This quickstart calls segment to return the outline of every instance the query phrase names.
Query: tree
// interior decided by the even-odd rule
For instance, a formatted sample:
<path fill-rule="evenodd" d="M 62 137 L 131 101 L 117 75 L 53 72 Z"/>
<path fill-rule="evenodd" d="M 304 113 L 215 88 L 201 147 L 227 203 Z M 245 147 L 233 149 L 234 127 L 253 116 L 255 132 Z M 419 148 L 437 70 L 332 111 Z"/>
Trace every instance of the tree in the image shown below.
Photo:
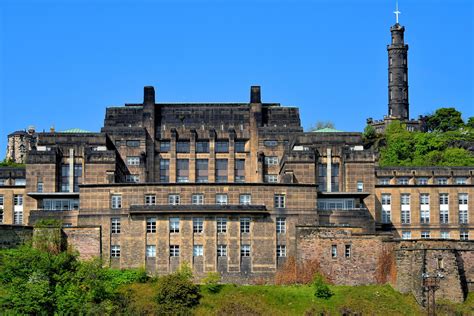
<path fill-rule="evenodd" d="M 469 117 L 466 124 L 467 127 L 472 128 L 474 129 L 474 115 L 473 117 Z"/>
<path fill-rule="evenodd" d="M 427 121 L 427 127 L 429 131 L 438 131 L 443 132 L 456 130 L 464 126 L 464 123 L 461 116 L 461 112 L 458 111 L 454 108 L 441 108 L 436 110 L 434 114 L 428 116 Z"/>

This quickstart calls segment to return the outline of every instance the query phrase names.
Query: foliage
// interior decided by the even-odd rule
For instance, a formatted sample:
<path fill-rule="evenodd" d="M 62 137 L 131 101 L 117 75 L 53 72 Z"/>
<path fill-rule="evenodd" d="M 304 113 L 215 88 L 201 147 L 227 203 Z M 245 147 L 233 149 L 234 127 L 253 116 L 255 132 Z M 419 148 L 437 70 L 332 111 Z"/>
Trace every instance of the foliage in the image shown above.
<path fill-rule="evenodd" d="M 374 127 L 370 125 L 368 125 L 364 128 L 363 137 L 363 138 L 367 140 L 371 140 L 375 139 L 377 135 L 376 136 L 376 131 Z"/>
<path fill-rule="evenodd" d="M 433 131 L 444 132 L 457 130 L 465 125 L 461 116 L 462 114 L 454 108 L 438 108 L 434 114 L 429 115 L 426 122 L 429 131 Z"/>
<path fill-rule="evenodd" d="M 314 294 L 317 298 L 326 299 L 326 300 L 333 296 L 334 294 L 330 289 L 326 282 L 324 278 L 320 273 L 316 273 L 313 280 L 313 285 L 315 289 L 315 293 Z"/>
<path fill-rule="evenodd" d="M 24 168 L 25 166 L 25 164 L 16 163 L 11 159 L 5 159 L 2 161 L 0 161 L 0 167 L 7 167 Z"/>
<path fill-rule="evenodd" d="M 335 128 L 335 124 L 331 121 L 319 121 L 314 125 L 309 128 L 309 131 L 314 131 L 325 128 Z"/>
<path fill-rule="evenodd" d="M 156 296 L 156 300 L 160 314 L 169 315 L 177 315 L 188 314 L 192 308 L 198 305 L 201 297 L 199 286 L 192 282 L 192 272 L 188 265 L 182 265 L 179 270 L 171 274 L 163 276 L 158 279 L 158 286 Z"/>
<path fill-rule="evenodd" d="M 473 117 L 469 117 L 466 124 L 466 127 L 474 129 L 474 115 Z"/>
<path fill-rule="evenodd" d="M 36 228 L 61 228 L 62 225 L 60 220 L 55 219 L 42 219 L 38 221 L 37 221 L 34 226 Z"/>
<path fill-rule="evenodd" d="M 221 290 L 222 285 L 218 283 L 220 282 L 221 278 L 220 274 L 217 272 L 209 272 L 203 280 L 202 280 L 204 284 L 204 289 L 211 293 L 217 293 Z"/>

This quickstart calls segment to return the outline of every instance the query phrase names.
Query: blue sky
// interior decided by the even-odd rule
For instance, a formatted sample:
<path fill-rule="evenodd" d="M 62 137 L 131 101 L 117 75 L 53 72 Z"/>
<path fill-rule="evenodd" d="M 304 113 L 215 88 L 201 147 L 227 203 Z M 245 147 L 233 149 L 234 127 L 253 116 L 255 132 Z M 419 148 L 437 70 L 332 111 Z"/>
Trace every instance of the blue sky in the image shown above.
<path fill-rule="evenodd" d="M 395 1 L 376 0 L 344 1 L 166 1 L 58 0 L 42 1 L 2 0 L 0 6 L 0 157 L 4 156 L 8 133 L 34 124 L 39 132 L 54 125 L 57 131 L 76 127 L 99 132 L 102 125 L 106 106 L 141 102 L 144 85 L 155 85 L 157 102 L 248 102 L 250 85 L 262 85 L 262 101 L 299 106 L 304 128 L 322 120 L 332 120 L 338 129 L 349 131 L 362 131 L 367 117 L 382 118 L 387 111 L 387 59 L 386 46 L 390 40 L 389 28 L 395 22 L 394 11 Z M 438 1 L 399 0 L 400 21 L 406 28 L 406 41 L 409 45 L 410 113 L 412 117 L 432 112 L 438 107 L 453 106 L 460 110 L 465 118 L 474 115 L 474 50 L 474 0 L 452 0 Z"/>

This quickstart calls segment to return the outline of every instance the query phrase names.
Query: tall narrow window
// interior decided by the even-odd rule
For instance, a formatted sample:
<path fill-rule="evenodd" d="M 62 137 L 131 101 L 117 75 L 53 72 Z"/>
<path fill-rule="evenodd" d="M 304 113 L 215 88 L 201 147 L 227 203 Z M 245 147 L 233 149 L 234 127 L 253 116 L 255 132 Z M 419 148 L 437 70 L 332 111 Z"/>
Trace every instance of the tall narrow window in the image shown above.
<path fill-rule="evenodd" d="M 189 160 L 187 159 L 177 159 L 176 162 L 176 166 L 177 170 L 176 171 L 177 177 L 177 181 L 178 183 L 182 183 L 189 182 Z"/>
<path fill-rule="evenodd" d="M 441 224 L 445 224 L 449 223 L 449 195 L 446 193 L 442 193 L 440 194 L 439 195 L 439 205 L 440 209 L 439 214 L 439 219 Z"/>
<path fill-rule="evenodd" d="M 209 153 L 209 141 L 197 141 L 196 144 L 196 152 L 199 153 Z"/>
<path fill-rule="evenodd" d="M 339 192 L 339 165 L 338 163 L 334 163 L 333 165 L 332 163 L 331 176 L 331 180 L 332 192 Z"/>
<path fill-rule="evenodd" d="M 38 193 L 42 193 L 43 191 L 43 187 L 44 189 L 43 183 L 42 181 L 38 181 L 37 184 L 37 191 Z"/>
<path fill-rule="evenodd" d="M 229 152 L 229 142 L 227 141 L 217 141 L 215 144 L 215 152 L 218 153 L 225 153 Z"/>
<path fill-rule="evenodd" d="M 459 223 L 462 224 L 467 224 L 468 222 L 468 194 L 466 193 L 459 193 L 458 197 L 459 217 Z"/>
<path fill-rule="evenodd" d="M 228 180 L 228 160 L 226 159 L 216 159 L 216 182 L 220 183 L 227 182 Z"/>
<path fill-rule="evenodd" d="M 170 233 L 179 233 L 180 229 L 180 222 L 179 218 L 169 218 L 169 225 Z"/>
<path fill-rule="evenodd" d="M 119 234 L 121 231 L 121 227 L 120 218 L 112 218 L 111 221 L 111 233 L 114 234 Z"/>
<path fill-rule="evenodd" d="M 146 223 L 147 233 L 156 233 L 157 219 L 155 218 L 147 218 Z"/>
<path fill-rule="evenodd" d="M 274 197 L 274 207 L 277 208 L 285 208 L 286 205 L 285 196 L 284 194 L 275 194 Z"/>
<path fill-rule="evenodd" d="M 389 194 L 383 194 L 381 195 L 382 213 L 382 223 L 390 223 L 391 221 L 391 195 Z"/>
<path fill-rule="evenodd" d="M 4 221 L 4 195 L 0 195 L 0 223 L 3 223 Z"/>
<path fill-rule="evenodd" d="M 345 258 L 350 258 L 352 254 L 352 249 L 351 245 L 345 245 Z"/>
<path fill-rule="evenodd" d="M 190 151 L 190 142 L 188 141 L 178 141 L 176 144 L 176 152 L 179 153 L 189 153 Z"/>
<path fill-rule="evenodd" d="M 240 219 L 240 229 L 241 233 L 250 233 L 250 218 L 245 217 Z"/>
<path fill-rule="evenodd" d="M 70 172 L 69 168 L 69 164 L 61 164 L 61 174 L 60 191 L 63 192 L 69 192 L 69 176 Z"/>
<path fill-rule="evenodd" d="M 333 258 L 337 258 L 337 245 L 332 245 L 331 248 L 331 257 Z"/>
<path fill-rule="evenodd" d="M 169 159 L 160 159 L 160 182 L 164 183 L 168 183 L 169 181 Z"/>
<path fill-rule="evenodd" d="M 364 188 L 363 182 L 362 181 L 358 181 L 357 184 L 357 192 L 363 192 Z"/>
<path fill-rule="evenodd" d="M 199 183 L 207 183 L 208 181 L 208 159 L 196 159 L 196 181 Z"/>
<path fill-rule="evenodd" d="M 155 258 L 156 256 L 156 245 L 147 245 L 146 248 L 146 257 L 149 258 Z"/>
<path fill-rule="evenodd" d="M 326 192 L 327 190 L 327 165 L 325 164 L 319 163 L 318 166 L 318 187 L 321 192 Z"/>
<path fill-rule="evenodd" d="M 277 245 L 277 250 L 276 248 L 277 256 L 278 257 L 286 257 L 286 245 Z"/>
<path fill-rule="evenodd" d="M 401 194 L 400 202 L 401 206 L 401 223 L 404 224 L 410 224 L 411 220 L 411 216 L 410 201 L 410 194 Z"/>
<path fill-rule="evenodd" d="M 202 233 L 203 231 L 203 222 L 204 222 L 203 218 L 193 218 L 193 232 L 196 233 Z"/>
<path fill-rule="evenodd" d="M 227 218 L 226 218 L 221 217 L 216 219 L 217 227 L 217 233 L 226 233 L 227 231 Z"/>
<path fill-rule="evenodd" d="M 282 217 L 277 217 L 276 220 L 276 233 L 278 234 L 282 234 L 286 233 L 286 218 Z"/>
<path fill-rule="evenodd" d="M 236 159 L 235 162 L 235 182 L 240 183 L 246 182 L 245 181 L 245 160 L 243 159 Z"/>
<path fill-rule="evenodd" d="M 122 208 L 122 199 L 121 195 L 112 195 L 111 198 L 111 208 L 114 209 L 118 209 Z"/>

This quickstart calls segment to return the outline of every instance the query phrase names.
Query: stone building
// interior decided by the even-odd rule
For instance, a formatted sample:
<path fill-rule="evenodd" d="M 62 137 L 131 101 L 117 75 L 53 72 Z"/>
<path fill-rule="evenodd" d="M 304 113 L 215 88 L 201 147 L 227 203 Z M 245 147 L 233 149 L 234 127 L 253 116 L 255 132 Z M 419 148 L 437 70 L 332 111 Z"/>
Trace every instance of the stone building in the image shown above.
<path fill-rule="evenodd" d="M 26 156 L 29 150 L 34 149 L 36 145 L 37 138 L 35 129 L 33 126 L 29 126 L 27 131 L 18 130 L 8 135 L 8 141 L 6 155 L 6 160 L 21 164 L 24 164 L 26 161 Z"/>
<path fill-rule="evenodd" d="M 303 133 L 298 108 L 262 102 L 260 87 L 252 86 L 250 92 L 250 101 L 243 103 L 156 103 L 154 87 L 145 87 L 143 102 L 107 108 L 103 127 L 99 133 L 76 129 L 60 132 L 37 133 L 37 146 L 28 152 L 26 167 L 22 169 L 0 168 L 0 223 L 12 225 L 32 225 L 39 220 L 49 218 L 60 219 L 69 244 L 85 258 L 100 256 L 106 264 L 118 268 L 144 267 L 152 274 L 167 274 L 184 262 L 189 263 L 198 277 L 218 270 L 226 282 L 247 283 L 263 279 L 271 281 L 293 257 L 297 263 L 312 262 L 336 284 L 364 284 L 390 282 L 403 291 L 414 291 L 421 302 L 425 298 L 420 279 L 423 273 L 435 271 L 439 260 L 443 260 L 443 294 L 454 288 L 453 300 L 461 300 L 473 286 L 474 274 L 473 246 L 474 226 L 474 167 L 380 168 L 377 164 L 377 153 L 364 148 L 361 133 L 327 129 Z M 398 53 L 389 58 L 397 82 L 389 85 L 391 117 L 405 121 L 409 119 L 406 73 L 406 53 L 408 48 L 403 42 L 403 27 L 397 24 L 392 29 L 392 45 Z M 10 240 L 13 233 L 0 225 L 0 237 Z"/>

